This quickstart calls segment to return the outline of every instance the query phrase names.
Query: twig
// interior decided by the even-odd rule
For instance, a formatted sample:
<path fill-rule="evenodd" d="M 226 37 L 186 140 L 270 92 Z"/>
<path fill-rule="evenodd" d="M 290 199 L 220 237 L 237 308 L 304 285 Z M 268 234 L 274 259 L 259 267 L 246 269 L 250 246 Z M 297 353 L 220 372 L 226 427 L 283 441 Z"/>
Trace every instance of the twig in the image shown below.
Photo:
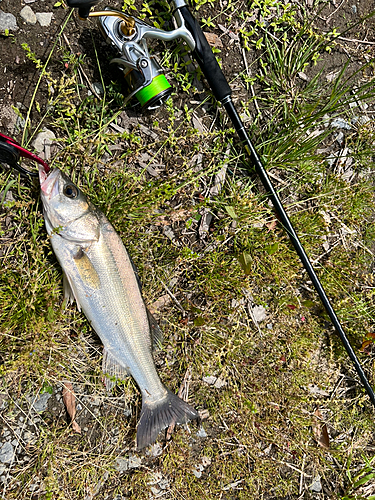
<path fill-rule="evenodd" d="M 340 36 L 338 36 L 334 38 L 337 39 L 344 41 L 356 43 L 362 44 L 375 45 L 375 42 L 368 41 L 364 40 L 352 39 Z M 326 35 L 330 32 L 321 32 Z"/>
<path fill-rule="evenodd" d="M 167 286 L 161 279 L 160 277 L 158 278 L 165 289 L 170 296 L 173 300 L 178 308 L 183 314 L 185 317 L 186 313 L 186 312 L 178 300 L 175 296 Z"/>

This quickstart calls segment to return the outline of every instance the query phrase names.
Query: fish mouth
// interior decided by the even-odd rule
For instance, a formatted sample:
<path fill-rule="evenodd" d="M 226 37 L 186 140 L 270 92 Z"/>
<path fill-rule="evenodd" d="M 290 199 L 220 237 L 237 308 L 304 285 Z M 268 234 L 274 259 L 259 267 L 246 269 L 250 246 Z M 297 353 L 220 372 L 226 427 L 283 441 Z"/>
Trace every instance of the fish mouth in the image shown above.
<path fill-rule="evenodd" d="M 39 166 L 39 177 L 41 188 L 42 194 L 45 198 L 50 199 L 54 198 L 55 196 L 59 194 L 59 181 L 60 173 L 59 169 L 54 169 L 48 176 L 47 174 L 42 166 Z"/>

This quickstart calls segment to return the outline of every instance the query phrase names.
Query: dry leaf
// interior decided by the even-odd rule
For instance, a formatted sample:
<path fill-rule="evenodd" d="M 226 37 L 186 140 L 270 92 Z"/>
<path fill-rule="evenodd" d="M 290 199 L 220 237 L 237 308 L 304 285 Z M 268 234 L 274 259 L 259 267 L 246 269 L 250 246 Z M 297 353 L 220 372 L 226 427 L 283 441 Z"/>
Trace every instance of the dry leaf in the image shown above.
<path fill-rule="evenodd" d="M 81 428 L 75 420 L 76 412 L 76 399 L 72 384 L 69 382 L 64 382 L 62 395 L 64 404 L 71 420 L 72 427 L 74 432 L 81 433 Z"/>
<path fill-rule="evenodd" d="M 205 32 L 204 34 L 210 46 L 216 47 L 216 48 L 220 47 L 224 47 L 223 46 L 222 42 L 219 36 L 213 33 Z"/>
<path fill-rule="evenodd" d="M 315 440 L 317 441 L 318 445 L 326 449 L 330 449 L 329 437 L 327 428 L 326 424 L 322 422 L 323 417 L 318 408 L 314 413 L 314 419 L 312 429 L 314 436 Z"/>
<path fill-rule="evenodd" d="M 268 231 L 272 231 L 276 228 L 278 220 L 276 219 L 274 219 L 274 220 L 268 223 L 266 223 L 266 225 L 268 229 Z"/>

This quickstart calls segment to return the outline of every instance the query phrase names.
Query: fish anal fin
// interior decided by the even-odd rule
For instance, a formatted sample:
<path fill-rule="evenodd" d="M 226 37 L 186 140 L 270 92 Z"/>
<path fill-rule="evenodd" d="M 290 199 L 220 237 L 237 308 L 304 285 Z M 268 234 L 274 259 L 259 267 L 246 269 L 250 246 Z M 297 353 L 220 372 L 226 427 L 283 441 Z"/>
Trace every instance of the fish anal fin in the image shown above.
<path fill-rule="evenodd" d="M 163 338 L 163 333 L 160 328 L 155 318 L 152 314 L 146 306 L 146 309 L 149 323 L 153 350 L 162 348 Z"/>
<path fill-rule="evenodd" d="M 127 369 L 117 361 L 115 357 L 104 347 L 102 365 L 102 370 L 105 376 L 104 379 L 104 383 L 107 391 L 109 391 L 115 386 L 117 381 L 126 379 L 130 375 Z"/>

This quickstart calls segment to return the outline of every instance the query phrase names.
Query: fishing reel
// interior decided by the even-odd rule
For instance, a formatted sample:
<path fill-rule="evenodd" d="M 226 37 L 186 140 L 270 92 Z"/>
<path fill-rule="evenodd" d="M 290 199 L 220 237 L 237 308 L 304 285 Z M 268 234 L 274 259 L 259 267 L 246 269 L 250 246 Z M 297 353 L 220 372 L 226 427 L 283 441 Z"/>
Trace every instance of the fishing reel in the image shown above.
<path fill-rule="evenodd" d="M 95 5 L 100 0 L 67 0 L 68 6 L 78 8 L 78 14 L 81 19 L 86 19 L 90 17 L 99 17 L 99 28 L 106 42 L 114 48 L 118 54 L 110 62 L 118 67 L 123 74 L 129 95 L 125 98 L 126 102 L 135 97 L 143 108 L 149 110 L 155 109 L 162 105 L 170 96 L 172 92 L 172 88 L 155 57 L 149 55 L 146 39 L 157 39 L 168 41 L 178 38 L 183 38 L 193 50 L 196 45 L 191 35 L 185 27 L 183 20 L 179 15 L 177 21 L 179 27 L 172 31 L 164 31 L 153 27 L 135 17 L 126 15 L 122 12 L 108 8 L 102 11 L 91 11 L 91 7 Z"/>

